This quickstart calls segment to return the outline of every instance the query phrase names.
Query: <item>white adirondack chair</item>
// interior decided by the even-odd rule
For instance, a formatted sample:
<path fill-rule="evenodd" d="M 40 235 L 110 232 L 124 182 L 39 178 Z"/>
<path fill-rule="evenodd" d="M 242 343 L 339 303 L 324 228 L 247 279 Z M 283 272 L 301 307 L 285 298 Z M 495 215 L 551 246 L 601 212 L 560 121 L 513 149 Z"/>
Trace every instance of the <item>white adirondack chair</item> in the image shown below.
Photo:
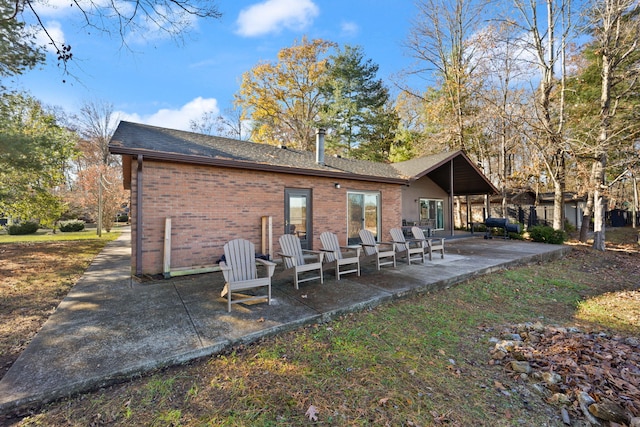
<path fill-rule="evenodd" d="M 302 249 L 301 242 L 297 235 L 291 234 L 285 234 L 280 237 L 279 241 L 282 252 L 277 253 L 283 260 L 285 269 L 294 269 L 294 285 L 295 289 L 299 289 L 299 283 L 320 279 L 320 283 L 323 284 L 323 274 L 322 263 L 324 256 L 324 252 L 307 250 Z M 317 275 L 301 277 L 304 273 L 316 271 L 318 271 Z M 305 255 L 311 256 L 308 260 Z"/>
<path fill-rule="evenodd" d="M 395 243 L 391 242 L 383 242 L 377 243 L 375 237 L 371 231 L 363 229 L 358 232 L 361 240 L 361 245 L 364 252 L 365 256 L 375 256 L 377 269 L 380 270 L 380 267 L 384 265 L 392 265 L 396 268 L 396 258 Z"/>
<path fill-rule="evenodd" d="M 405 256 L 408 264 L 410 265 L 412 261 L 418 261 L 425 262 L 425 253 L 421 243 L 412 239 L 408 241 L 405 237 L 401 228 L 392 228 L 390 232 L 392 239 L 396 246 L 396 252 Z"/>
<path fill-rule="evenodd" d="M 224 246 L 225 261 L 220 262 L 220 267 L 223 273 L 226 283 L 221 293 L 221 297 L 227 296 L 228 306 L 228 311 L 231 312 L 231 304 L 240 303 L 258 300 L 266 299 L 269 305 L 271 301 L 271 279 L 275 270 L 276 264 L 266 260 L 255 258 L 255 247 L 253 243 L 247 240 L 241 239 L 236 239 L 228 242 Z M 261 295 L 249 296 L 243 295 L 238 298 L 232 299 L 232 293 L 263 287 L 267 287 L 267 295 Z M 263 277 L 258 277 L 256 262 L 257 262 L 267 267 L 267 275 Z"/>
<path fill-rule="evenodd" d="M 335 264 L 336 280 L 340 280 L 340 276 L 351 273 L 356 273 L 360 277 L 360 247 L 348 247 L 340 246 L 336 234 L 329 232 L 324 232 L 320 234 L 320 239 L 323 246 L 321 250 L 325 253 L 325 261 L 330 262 Z M 354 266 L 347 270 L 340 270 L 344 266 Z"/>
<path fill-rule="evenodd" d="M 415 226 L 411 228 L 414 239 L 421 241 L 424 251 L 429 254 L 429 260 L 432 260 L 432 251 L 441 251 L 441 258 L 444 258 L 444 238 L 426 238 L 423 231 L 420 227 Z"/>

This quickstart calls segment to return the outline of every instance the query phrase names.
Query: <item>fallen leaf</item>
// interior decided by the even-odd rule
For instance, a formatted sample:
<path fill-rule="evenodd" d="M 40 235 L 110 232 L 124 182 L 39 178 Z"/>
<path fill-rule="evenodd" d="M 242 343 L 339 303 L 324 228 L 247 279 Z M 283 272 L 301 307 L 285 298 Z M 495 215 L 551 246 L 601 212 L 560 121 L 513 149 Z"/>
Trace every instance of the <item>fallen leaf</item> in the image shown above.
<path fill-rule="evenodd" d="M 317 411 L 316 407 L 313 405 L 311 405 L 306 412 L 305 415 L 306 416 L 308 417 L 310 421 L 316 421 L 318 420 Z"/>
<path fill-rule="evenodd" d="M 265 321 L 265 319 L 261 317 L 262 318 L 260 318 L 256 321 L 260 323 Z"/>
<path fill-rule="evenodd" d="M 389 398 L 387 397 L 379 399 L 378 404 L 381 406 L 383 406 L 388 402 Z"/>

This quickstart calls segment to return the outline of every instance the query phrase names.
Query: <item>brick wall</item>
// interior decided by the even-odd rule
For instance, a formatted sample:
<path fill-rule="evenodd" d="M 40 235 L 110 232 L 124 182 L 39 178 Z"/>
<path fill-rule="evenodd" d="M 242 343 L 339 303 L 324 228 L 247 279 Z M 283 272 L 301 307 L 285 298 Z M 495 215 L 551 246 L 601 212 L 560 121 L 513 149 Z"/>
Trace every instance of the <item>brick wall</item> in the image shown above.
<path fill-rule="evenodd" d="M 312 188 L 313 226 L 313 248 L 320 248 L 319 236 L 322 231 L 331 231 L 337 234 L 341 244 L 346 244 L 347 218 L 347 190 L 381 191 L 381 199 L 383 240 L 387 240 L 388 229 L 401 225 L 401 185 L 385 184 L 254 171 L 143 160 L 142 274 L 157 274 L 162 272 L 164 247 L 165 218 L 172 217 L 171 268 L 192 267 L 215 264 L 222 254 L 224 243 L 235 238 L 243 238 L 252 241 L 259 252 L 261 245 L 261 217 L 272 216 L 274 253 L 279 251 L 277 240 L 284 230 L 284 188 Z M 132 162 L 131 210 L 132 220 L 132 271 L 135 272 L 137 236 L 137 190 L 136 163 Z M 334 188 L 334 183 L 340 181 L 341 189 Z"/>

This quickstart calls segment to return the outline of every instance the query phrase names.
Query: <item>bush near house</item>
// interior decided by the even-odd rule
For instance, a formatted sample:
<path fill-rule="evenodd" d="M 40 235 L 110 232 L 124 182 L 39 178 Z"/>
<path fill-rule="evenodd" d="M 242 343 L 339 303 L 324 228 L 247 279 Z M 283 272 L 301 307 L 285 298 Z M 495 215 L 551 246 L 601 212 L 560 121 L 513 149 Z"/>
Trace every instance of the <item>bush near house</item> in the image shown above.
<path fill-rule="evenodd" d="M 529 235 L 532 240 L 536 242 L 540 242 L 552 244 L 561 244 L 567 240 L 568 236 L 564 230 L 555 230 L 549 226 L 535 226 L 529 229 Z"/>
<path fill-rule="evenodd" d="M 39 225 L 34 222 L 28 221 L 17 224 L 13 224 L 7 227 L 8 235 L 24 235 L 33 234 L 37 232 Z"/>
<path fill-rule="evenodd" d="M 525 238 L 524 234 L 525 232 L 525 228 L 523 223 L 519 223 L 519 230 L 516 234 L 516 232 L 509 232 L 508 235 L 510 239 L 517 240 L 524 240 Z"/>
<path fill-rule="evenodd" d="M 59 227 L 61 232 L 75 232 L 84 230 L 85 226 L 85 222 L 81 220 L 68 220 L 70 221 L 65 221 L 61 222 Z"/>

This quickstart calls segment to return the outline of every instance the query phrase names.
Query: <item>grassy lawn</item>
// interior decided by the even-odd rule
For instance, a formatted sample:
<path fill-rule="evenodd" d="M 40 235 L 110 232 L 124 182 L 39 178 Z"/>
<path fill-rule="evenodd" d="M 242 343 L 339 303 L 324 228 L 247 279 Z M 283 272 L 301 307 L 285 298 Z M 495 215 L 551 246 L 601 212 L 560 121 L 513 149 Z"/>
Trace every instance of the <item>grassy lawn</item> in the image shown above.
<path fill-rule="evenodd" d="M 604 254 L 573 242 L 576 249 L 563 259 L 548 263 L 514 268 L 475 279 L 436 293 L 419 295 L 361 312 L 349 314 L 329 323 L 311 325 L 223 353 L 51 404 L 32 412 L 0 420 L 0 424 L 27 426 L 147 425 L 152 426 L 289 426 L 312 425 L 341 426 L 485 426 L 561 426 L 560 407 L 533 386 L 533 381 L 490 359 L 494 342 L 512 330 L 515 325 L 538 322 L 594 332 L 605 331 L 621 337 L 640 335 L 640 247 L 637 243 L 637 229 L 610 229 L 607 235 L 609 248 Z M 26 311 L 42 311 L 31 323 L 42 321 L 81 273 L 81 264 L 71 270 L 65 260 L 77 254 L 85 266 L 103 241 L 89 241 L 70 244 L 58 242 L 24 244 L 9 258 L 14 265 L 10 272 L 2 267 L 2 305 L 18 298 L 42 300 Z M 24 322 L 20 304 L 12 302 L 12 315 L 5 316 L 4 305 L 2 323 L 9 330 Z M 8 342 L 2 332 L 2 350 L 20 345 L 20 341 Z M 5 281 L 11 276 L 11 298 L 5 297 Z M 39 264 L 26 275 L 21 264 Z M 47 286 L 53 276 L 61 283 L 57 288 Z M 575 408 L 568 408 L 575 422 L 577 415 Z M 0 245 L 0 251 L 13 245 Z"/>
<path fill-rule="evenodd" d="M 52 234 L 50 230 L 41 230 L 32 235 L 20 236 L 0 234 L 0 307 L 0 378 L 5 373 L 75 283 L 107 242 L 116 239 L 120 234 L 117 229 L 98 237 L 95 229 L 80 232 Z"/>
<path fill-rule="evenodd" d="M 53 230 L 45 229 L 39 229 L 36 233 L 28 235 L 10 235 L 5 232 L 0 232 L 0 245 L 4 243 L 20 243 L 43 242 L 59 242 L 66 241 L 89 240 L 100 240 L 109 241 L 117 238 L 120 234 L 118 230 L 120 227 L 115 227 L 110 233 L 103 232 L 101 237 L 98 237 L 96 229 L 87 229 L 77 232 L 64 232 L 56 231 L 54 234 Z"/>

